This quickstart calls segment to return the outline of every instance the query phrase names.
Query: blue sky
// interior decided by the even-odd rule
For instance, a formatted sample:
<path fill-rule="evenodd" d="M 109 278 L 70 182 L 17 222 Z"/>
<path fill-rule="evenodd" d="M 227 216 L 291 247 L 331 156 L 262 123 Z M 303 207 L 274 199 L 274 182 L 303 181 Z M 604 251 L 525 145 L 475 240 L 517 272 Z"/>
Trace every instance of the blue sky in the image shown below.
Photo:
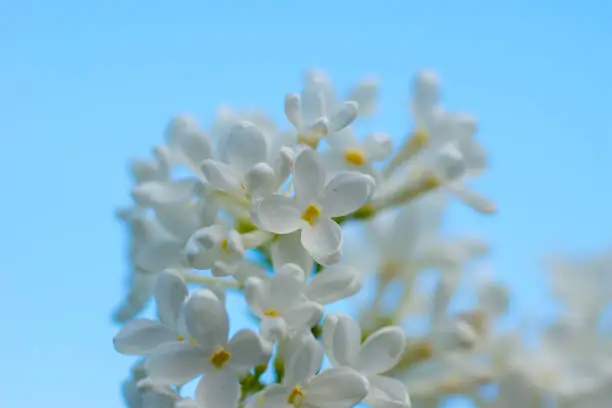
<path fill-rule="evenodd" d="M 491 263 L 499 274 L 519 290 L 522 307 L 543 307 L 536 265 L 541 254 L 556 249 L 587 250 L 602 248 L 612 240 L 610 177 L 612 173 L 612 109 L 607 95 L 612 86 L 611 28 L 605 23 L 612 10 L 604 1 L 426 1 L 379 0 L 375 2 L 337 1 L 282 2 L 278 1 L 90 1 L 60 0 L 0 1 L 0 114 L 1 124 L 0 175 L 5 193 L 0 203 L 2 293 L 0 307 L 5 311 L 0 347 L 2 405 L 26 408 L 42 406 L 104 408 L 121 406 L 118 385 L 131 361 L 115 353 L 110 344 L 115 330 L 108 315 L 123 294 L 124 261 L 122 228 L 113 220 L 113 207 L 127 203 L 129 186 L 125 162 L 131 156 L 148 154 L 171 114 L 188 111 L 207 121 L 220 103 L 229 102 L 236 107 L 261 106 L 281 121 L 283 93 L 298 90 L 301 71 L 312 66 L 325 69 L 342 90 L 365 74 L 376 73 L 382 81 L 382 111 L 378 121 L 382 129 L 399 136 L 408 129 L 405 105 L 411 75 L 420 68 L 434 68 L 443 78 L 446 105 L 477 114 L 481 125 L 480 137 L 491 155 L 492 169 L 477 186 L 499 203 L 499 214 L 485 219 L 457 206 L 450 212 L 450 229 L 477 231 L 490 238 L 494 248 Z"/>

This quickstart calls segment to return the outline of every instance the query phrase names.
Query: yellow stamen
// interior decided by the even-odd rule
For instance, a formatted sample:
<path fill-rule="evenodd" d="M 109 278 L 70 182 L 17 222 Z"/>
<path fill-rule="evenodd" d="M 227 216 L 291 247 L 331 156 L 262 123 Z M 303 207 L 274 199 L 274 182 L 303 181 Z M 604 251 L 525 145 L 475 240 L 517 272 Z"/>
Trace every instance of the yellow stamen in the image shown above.
<path fill-rule="evenodd" d="M 309 204 L 308 206 L 303 213 L 301 218 L 305 221 L 312 225 L 314 224 L 320 215 L 320 209 L 317 205 L 313 204 Z"/>
<path fill-rule="evenodd" d="M 231 354 L 225 349 L 221 347 L 211 355 L 210 362 L 215 368 L 220 369 L 224 366 L 227 361 L 231 358 Z"/>
<path fill-rule="evenodd" d="M 276 318 L 280 316 L 276 309 L 272 309 L 274 308 L 270 308 L 263 311 L 264 316 L 269 317 Z"/>
<path fill-rule="evenodd" d="M 227 238 L 226 238 L 221 241 L 220 246 L 223 251 L 228 254 L 230 254 L 230 252 L 228 248 L 228 242 Z"/>
<path fill-rule="evenodd" d="M 182 336 L 178 336 L 176 340 L 179 342 L 181 342 L 185 340 Z"/>
<path fill-rule="evenodd" d="M 347 163 L 357 166 L 360 166 L 365 164 L 367 160 L 364 152 L 359 149 L 353 148 L 348 148 L 344 150 L 344 158 Z"/>
<path fill-rule="evenodd" d="M 301 406 L 303 401 L 304 395 L 305 395 L 303 391 L 299 386 L 295 386 L 291 391 L 287 400 L 287 402 L 297 408 Z"/>

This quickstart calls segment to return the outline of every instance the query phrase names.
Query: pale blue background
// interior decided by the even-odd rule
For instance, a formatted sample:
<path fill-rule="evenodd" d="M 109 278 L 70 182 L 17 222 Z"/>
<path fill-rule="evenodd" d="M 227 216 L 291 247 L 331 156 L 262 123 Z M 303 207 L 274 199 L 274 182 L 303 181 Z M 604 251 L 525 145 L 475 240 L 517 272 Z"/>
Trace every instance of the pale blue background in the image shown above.
<path fill-rule="evenodd" d="M 0 407 L 28 407 L 105 408 L 121 406 L 118 390 L 130 360 L 115 353 L 110 344 L 115 330 L 108 315 L 123 294 L 124 261 L 122 228 L 113 220 L 113 208 L 128 201 L 127 157 L 147 154 L 151 145 L 161 140 L 161 130 L 172 113 L 190 111 L 207 121 L 221 101 L 238 106 L 262 106 L 281 121 L 283 93 L 298 90 L 301 70 L 312 66 L 326 69 L 342 90 L 366 73 L 378 73 L 383 85 L 381 128 L 399 136 L 408 128 L 405 105 L 410 77 L 417 69 L 432 67 L 444 78 L 446 105 L 475 113 L 481 120 L 481 136 L 492 157 L 492 169 L 478 186 L 499 203 L 499 215 L 485 219 L 461 207 L 452 211 L 450 228 L 481 231 L 496 245 L 491 264 L 520 291 L 522 307 L 544 308 L 536 266 L 541 254 L 552 249 L 595 250 L 610 242 L 612 111 L 608 96 L 612 83 L 610 5 L 599 0 L 427 1 L 378 0 L 373 2 L 345 1 L 150 1 L 0 0 L 0 175 L 2 182 L 0 255 L 2 328 L 0 338 Z"/>

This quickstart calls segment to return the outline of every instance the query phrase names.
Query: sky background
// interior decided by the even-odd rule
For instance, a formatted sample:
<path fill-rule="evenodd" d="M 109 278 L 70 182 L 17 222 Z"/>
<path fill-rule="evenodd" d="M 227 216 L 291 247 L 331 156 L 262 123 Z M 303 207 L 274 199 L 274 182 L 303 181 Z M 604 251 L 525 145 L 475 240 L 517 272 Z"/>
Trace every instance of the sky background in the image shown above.
<path fill-rule="evenodd" d="M 124 294 L 124 232 L 113 216 L 114 207 L 128 203 L 127 158 L 147 155 L 152 145 L 161 141 L 163 127 L 173 114 L 191 111 L 207 125 L 221 102 L 237 107 L 260 106 L 283 124 L 282 107 L 284 93 L 298 90 L 304 68 L 320 68 L 328 72 L 339 89 L 345 89 L 364 75 L 375 73 L 383 84 L 380 129 L 399 137 L 409 130 L 406 105 L 411 76 L 419 69 L 432 68 L 443 78 L 445 105 L 475 114 L 480 119 L 480 138 L 491 156 L 491 170 L 476 186 L 499 203 L 499 215 L 485 218 L 457 205 L 449 213 L 449 229 L 480 232 L 495 246 L 489 263 L 519 294 L 521 308 L 545 308 L 537 266 L 541 255 L 553 250 L 598 250 L 611 242 L 612 109 L 608 97 L 612 87 L 611 6 L 602 0 L 566 1 L 420 1 L 378 0 L 374 2 L 313 0 L 308 2 L 258 1 L 150 1 L 0 0 L 0 178 L 5 192 L 0 200 L 1 308 L 4 312 L 0 345 L 0 405 L 8 407 L 121 408 L 119 385 L 131 360 L 114 352 L 111 340 L 116 331 L 109 314 Z"/>

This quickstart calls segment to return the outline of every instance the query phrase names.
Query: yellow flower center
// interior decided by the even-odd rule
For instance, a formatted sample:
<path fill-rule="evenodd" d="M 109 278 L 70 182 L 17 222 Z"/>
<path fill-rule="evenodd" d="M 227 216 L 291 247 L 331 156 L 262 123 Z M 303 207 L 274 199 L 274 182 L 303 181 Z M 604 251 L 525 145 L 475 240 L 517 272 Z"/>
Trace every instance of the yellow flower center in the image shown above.
<path fill-rule="evenodd" d="M 411 136 L 410 143 L 412 143 L 417 147 L 421 147 L 425 145 L 428 141 L 429 139 L 429 133 L 426 131 L 422 129 L 416 129 Z"/>
<path fill-rule="evenodd" d="M 269 317 L 276 318 L 280 316 L 276 309 L 272 308 L 270 308 L 263 311 L 264 316 Z"/>
<path fill-rule="evenodd" d="M 365 164 L 367 160 L 364 152 L 359 149 L 353 148 L 348 148 L 344 150 L 344 158 L 347 163 L 357 166 L 360 166 Z"/>
<path fill-rule="evenodd" d="M 291 391 L 288 397 L 287 402 L 297 408 L 301 406 L 303 401 L 304 395 L 305 395 L 303 391 L 299 386 L 295 386 Z"/>
<path fill-rule="evenodd" d="M 228 239 L 226 238 L 222 240 L 220 244 L 221 249 L 227 254 L 230 254 L 230 252 L 228 248 Z"/>
<path fill-rule="evenodd" d="M 219 349 L 212 353 L 210 360 L 210 362 L 215 368 L 220 369 L 224 366 L 227 361 L 231 358 L 231 354 L 224 348 L 219 348 Z"/>
<path fill-rule="evenodd" d="M 314 224 L 320 215 L 321 212 L 319 207 L 317 205 L 313 204 L 309 204 L 308 206 L 303 213 L 301 218 L 305 221 L 312 225 Z"/>

